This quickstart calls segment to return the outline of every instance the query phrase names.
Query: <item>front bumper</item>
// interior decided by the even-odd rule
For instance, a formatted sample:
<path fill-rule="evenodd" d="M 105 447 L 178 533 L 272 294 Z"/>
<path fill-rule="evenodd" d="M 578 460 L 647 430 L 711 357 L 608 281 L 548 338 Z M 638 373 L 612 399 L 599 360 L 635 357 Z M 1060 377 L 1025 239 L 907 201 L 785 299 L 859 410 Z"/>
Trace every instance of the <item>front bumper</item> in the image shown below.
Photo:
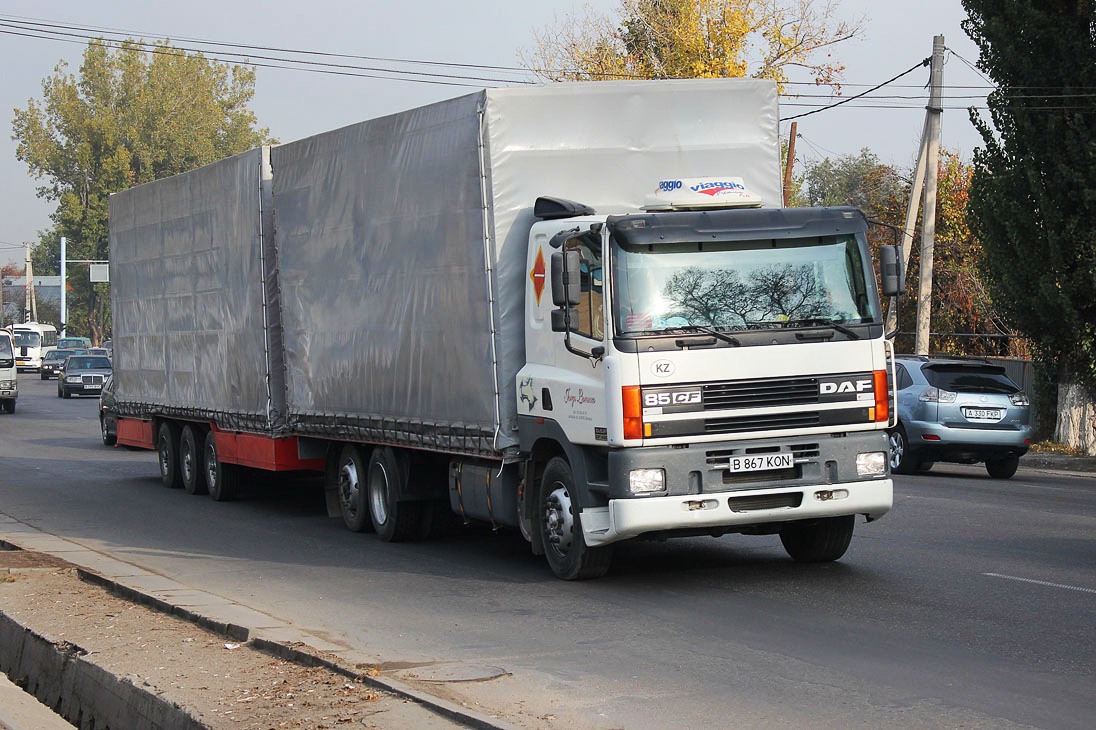
<path fill-rule="evenodd" d="M 859 514 L 864 514 L 870 521 L 881 517 L 891 508 L 893 501 L 893 484 L 891 478 L 775 490 L 763 489 L 713 494 L 612 500 L 607 507 L 583 509 L 581 522 L 587 546 L 603 545 L 649 533 L 729 529 L 776 523 Z"/>
<path fill-rule="evenodd" d="M 610 451 L 607 505 L 583 509 L 581 522 L 588 545 L 602 545 L 647 533 L 688 534 L 706 530 L 731 532 L 776 523 L 863 513 L 871 521 L 884 515 L 893 504 L 893 484 L 886 474 L 859 476 L 856 466 L 858 454 L 875 453 L 884 462 L 889 446 L 883 430 L 839 434 L 821 434 L 796 437 L 624 449 Z M 793 467 L 770 471 L 732 472 L 729 467 L 733 458 L 761 454 L 791 454 Z M 652 468 L 665 471 L 665 490 L 635 497 L 628 490 L 631 470 Z"/>

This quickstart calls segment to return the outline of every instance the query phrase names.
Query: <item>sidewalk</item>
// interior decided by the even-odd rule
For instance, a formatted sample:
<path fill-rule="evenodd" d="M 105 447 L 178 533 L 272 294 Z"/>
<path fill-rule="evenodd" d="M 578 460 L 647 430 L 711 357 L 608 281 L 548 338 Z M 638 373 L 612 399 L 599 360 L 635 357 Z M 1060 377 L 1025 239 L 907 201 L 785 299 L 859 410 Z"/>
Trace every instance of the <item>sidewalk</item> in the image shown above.
<path fill-rule="evenodd" d="M 1061 472 L 1065 473 L 1088 474 L 1096 473 L 1096 457 L 1082 456 L 1075 456 L 1045 452 L 1030 452 L 1021 458 L 1019 466 L 1021 468 Z"/>

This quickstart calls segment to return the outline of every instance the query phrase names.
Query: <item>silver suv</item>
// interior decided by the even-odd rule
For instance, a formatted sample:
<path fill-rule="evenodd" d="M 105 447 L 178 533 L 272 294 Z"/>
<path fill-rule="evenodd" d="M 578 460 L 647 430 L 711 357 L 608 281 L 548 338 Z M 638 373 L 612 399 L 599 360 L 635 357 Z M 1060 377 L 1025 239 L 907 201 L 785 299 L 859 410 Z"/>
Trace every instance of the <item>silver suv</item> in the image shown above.
<path fill-rule="evenodd" d="M 1015 474 L 1020 457 L 1029 450 L 1032 432 L 1029 398 L 1006 374 L 1004 368 L 987 360 L 939 356 L 898 355 L 896 361 L 898 425 L 890 431 L 890 464 L 893 472 L 901 474 L 929 470 L 935 461 L 970 464 L 984 461 L 989 476 L 1006 480 Z"/>

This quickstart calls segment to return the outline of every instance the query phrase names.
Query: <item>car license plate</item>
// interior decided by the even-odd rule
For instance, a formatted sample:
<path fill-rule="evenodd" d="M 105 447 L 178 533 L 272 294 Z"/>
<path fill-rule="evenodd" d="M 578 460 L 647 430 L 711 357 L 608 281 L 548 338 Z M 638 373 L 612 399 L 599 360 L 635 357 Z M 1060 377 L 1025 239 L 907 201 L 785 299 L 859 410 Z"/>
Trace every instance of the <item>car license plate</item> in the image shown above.
<path fill-rule="evenodd" d="M 86 390 L 93 390 L 100 389 L 101 385 L 91 384 L 86 384 L 82 386 Z"/>
<path fill-rule="evenodd" d="M 965 408 L 963 410 L 965 417 L 971 420 L 1000 420 L 1003 416 L 1001 409 L 985 409 Z"/>
<path fill-rule="evenodd" d="M 730 457 L 727 471 L 734 472 L 741 472 L 762 471 L 791 468 L 793 464 L 792 454 L 788 453 Z"/>

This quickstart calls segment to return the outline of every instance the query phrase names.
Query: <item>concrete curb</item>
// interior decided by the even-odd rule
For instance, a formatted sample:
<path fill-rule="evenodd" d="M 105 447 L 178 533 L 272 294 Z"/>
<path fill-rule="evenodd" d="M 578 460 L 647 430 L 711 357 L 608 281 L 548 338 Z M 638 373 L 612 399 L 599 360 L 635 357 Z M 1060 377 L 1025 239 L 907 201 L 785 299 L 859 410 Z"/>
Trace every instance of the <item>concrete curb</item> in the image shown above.
<path fill-rule="evenodd" d="M 53 708 L 57 715 L 80 728 L 112 727 L 147 728 L 151 730 L 203 730 L 204 726 L 193 718 L 188 711 L 132 684 L 129 680 L 120 678 L 85 658 L 86 651 L 68 642 L 54 643 L 0 612 L 0 670 L 42 703 L 42 710 Z M 24 717 L 22 726 L 29 730 L 40 727 L 37 723 L 46 721 L 42 713 Z"/>
<path fill-rule="evenodd" d="M 81 658 L 79 646 L 56 645 L 0 613 L 0 670 L 40 699 L 47 714 L 51 706 L 77 727 L 139 727 L 154 730 L 200 730 L 204 728 L 183 708 L 177 707 Z M 481 730 L 522 730 L 517 726 L 469 709 L 457 703 L 430 695 L 396 679 L 363 673 L 315 647 L 326 642 L 284 625 L 267 632 L 245 626 L 243 622 L 217 617 L 185 607 L 82 565 L 76 555 L 92 553 L 82 545 L 20 524 L 20 534 L 0 533 L 0 545 L 54 555 L 76 566 L 79 578 L 101 587 L 119 597 L 184 620 L 278 658 L 313 667 L 321 667 L 411 701 L 459 727 Z M 164 578 L 96 553 L 97 559 L 89 561 L 112 563 L 132 582 L 164 582 Z M 209 595 L 208 605 L 221 608 L 222 613 L 261 616 L 253 609 Z M 101 709 L 81 700 L 87 692 L 102 694 L 110 703 Z M 37 723 L 14 725 L 10 730 L 39 730 Z M 166 707 L 147 706 L 138 694 L 154 699 Z M 159 724 L 171 712 L 177 713 L 171 721 Z M 205 593 L 189 589 L 191 594 Z M 186 587 L 176 584 L 174 590 Z"/>

